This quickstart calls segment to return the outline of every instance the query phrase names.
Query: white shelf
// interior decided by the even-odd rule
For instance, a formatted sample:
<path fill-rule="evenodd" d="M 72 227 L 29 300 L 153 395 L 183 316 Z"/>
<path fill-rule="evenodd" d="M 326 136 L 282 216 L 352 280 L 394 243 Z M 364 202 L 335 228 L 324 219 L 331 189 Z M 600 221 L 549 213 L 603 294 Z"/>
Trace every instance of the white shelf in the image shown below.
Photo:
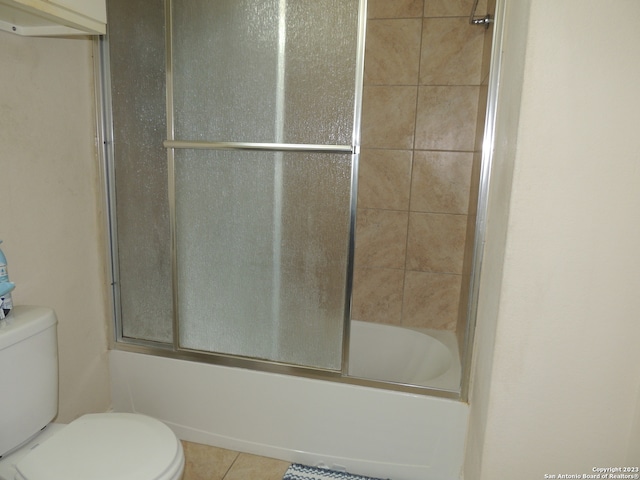
<path fill-rule="evenodd" d="M 6 31 L 26 36 L 87 35 L 95 35 L 104 34 L 106 30 L 106 9 L 105 0 L 0 0 L 0 30 Z"/>

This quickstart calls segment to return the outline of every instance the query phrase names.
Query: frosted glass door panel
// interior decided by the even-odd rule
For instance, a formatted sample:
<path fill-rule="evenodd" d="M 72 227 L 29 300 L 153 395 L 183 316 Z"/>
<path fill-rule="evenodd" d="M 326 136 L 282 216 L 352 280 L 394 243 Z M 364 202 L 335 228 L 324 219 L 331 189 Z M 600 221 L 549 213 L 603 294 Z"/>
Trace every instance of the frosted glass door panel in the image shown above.
<path fill-rule="evenodd" d="M 117 286 L 120 298 L 120 314 L 123 338 L 173 343 L 173 318 L 171 249 L 166 152 L 162 145 L 166 135 L 164 19 L 163 0 L 148 0 L 144 2 L 132 2 L 128 0 L 109 0 L 108 5 L 109 23 L 108 27 L 113 118 L 115 189 L 117 200 L 115 207 L 117 231 L 119 277 Z"/>
<path fill-rule="evenodd" d="M 358 0 L 317 0 L 311 1 L 289 0 L 172 0 L 175 138 L 179 140 L 276 143 L 326 144 L 352 145 L 357 33 Z"/>
<path fill-rule="evenodd" d="M 329 154 L 176 150 L 176 230 L 177 240 L 179 337 L 181 348 L 222 353 L 332 370 L 341 370 L 343 324 L 345 317 L 345 292 L 348 255 L 351 155 Z"/>

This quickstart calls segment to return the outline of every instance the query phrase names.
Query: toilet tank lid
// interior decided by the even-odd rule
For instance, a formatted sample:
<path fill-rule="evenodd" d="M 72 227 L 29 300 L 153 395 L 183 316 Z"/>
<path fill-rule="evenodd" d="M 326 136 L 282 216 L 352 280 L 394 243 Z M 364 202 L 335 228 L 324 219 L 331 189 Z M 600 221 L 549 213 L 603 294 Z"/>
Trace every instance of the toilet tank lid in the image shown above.
<path fill-rule="evenodd" d="M 55 312 L 51 308 L 34 306 L 16 306 L 0 325 L 0 350 L 2 350 L 16 344 L 53 326 L 57 323 Z"/>
<path fill-rule="evenodd" d="M 72 422 L 58 433 L 35 448 L 17 463 L 16 469 L 23 479 L 34 480 L 162 480 L 166 478 L 174 478 L 172 470 L 177 463 L 175 459 L 183 453 L 176 435 L 163 423 L 150 417 L 138 414 L 116 413 L 87 414 Z"/>

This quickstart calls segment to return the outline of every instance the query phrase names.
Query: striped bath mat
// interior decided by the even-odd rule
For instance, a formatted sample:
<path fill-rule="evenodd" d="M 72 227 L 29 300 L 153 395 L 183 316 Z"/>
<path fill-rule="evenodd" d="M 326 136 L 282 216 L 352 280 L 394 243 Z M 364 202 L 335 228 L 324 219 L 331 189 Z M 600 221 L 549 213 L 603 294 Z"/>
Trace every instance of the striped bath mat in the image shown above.
<path fill-rule="evenodd" d="M 292 464 L 285 473 L 282 480 L 382 480 L 375 478 L 350 474 L 346 472 L 336 471 L 323 468 L 313 467 L 297 464 Z"/>

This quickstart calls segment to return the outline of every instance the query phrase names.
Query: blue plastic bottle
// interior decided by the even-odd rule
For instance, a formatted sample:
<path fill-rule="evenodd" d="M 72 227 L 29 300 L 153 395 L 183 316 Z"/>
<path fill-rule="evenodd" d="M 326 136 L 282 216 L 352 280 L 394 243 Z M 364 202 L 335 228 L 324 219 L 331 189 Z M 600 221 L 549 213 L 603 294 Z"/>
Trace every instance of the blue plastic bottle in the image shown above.
<path fill-rule="evenodd" d="M 7 264 L 6 258 L 4 254 L 0 248 L 0 287 L 3 284 L 10 284 L 9 280 Z M 4 315 L 7 315 L 12 308 L 12 300 L 11 293 L 8 292 L 1 295 L 0 298 Z M 0 243 L 2 243 L 1 239 Z"/>

